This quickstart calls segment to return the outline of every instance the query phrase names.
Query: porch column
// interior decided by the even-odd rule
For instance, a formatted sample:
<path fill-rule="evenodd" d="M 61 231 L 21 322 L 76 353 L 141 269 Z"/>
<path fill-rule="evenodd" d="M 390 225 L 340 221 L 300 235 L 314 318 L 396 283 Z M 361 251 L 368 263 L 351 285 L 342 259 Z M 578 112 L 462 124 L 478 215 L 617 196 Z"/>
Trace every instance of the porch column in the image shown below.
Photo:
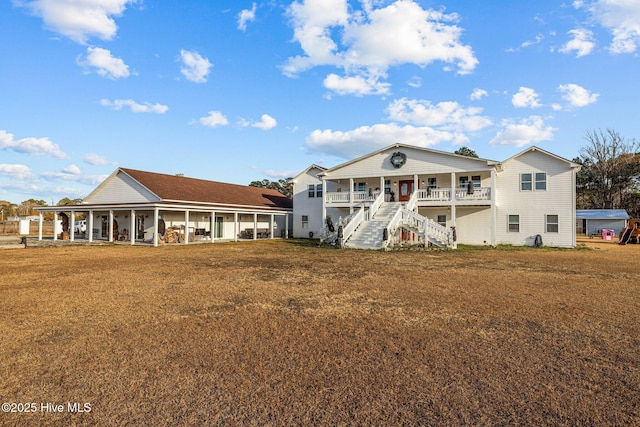
<path fill-rule="evenodd" d="M 490 186 L 491 184 L 490 193 L 490 200 L 495 202 L 495 198 L 496 180 L 496 174 L 495 169 L 492 169 L 491 171 L 491 175 Z"/>
<path fill-rule="evenodd" d="M 236 211 L 234 214 L 234 241 L 237 242 L 238 240 L 238 232 L 239 234 L 238 227 L 238 214 Z"/>
<path fill-rule="evenodd" d="M 159 212 L 158 207 L 154 208 L 154 224 L 153 229 L 154 227 L 153 239 L 153 243 L 154 247 L 158 247 L 158 234 Z"/>
<path fill-rule="evenodd" d="M 212 211 L 211 213 L 211 217 L 209 219 L 209 228 L 211 236 L 211 242 L 212 244 L 215 239 L 216 235 L 216 228 L 215 230 L 216 222 L 216 213 Z"/>
<path fill-rule="evenodd" d="M 189 242 L 189 210 L 185 210 L 185 242 L 183 243 L 188 244 Z"/>
<path fill-rule="evenodd" d="M 108 240 L 111 244 L 113 241 L 113 234 L 114 230 L 113 228 L 114 214 L 113 210 L 109 210 L 109 215 L 108 234 L 109 232 L 108 238 Z"/>
<path fill-rule="evenodd" d="M 70 225 L 69 223 L 70 229 L 70 241 L 72 242 L 74 241 L 75 231 L 75 211 L 71 210 L 70 213 Z"/>
<path fill-rule="evenodd" d="M 383 201 L 387 201 L 384 198 L 385 198 L 384 191 L 385 193 L 385 188 L 384 184 L 385 184 L 384 176 L 381 176 L 380 179 L 380 187 L 379 187 L 382 194 L 383 194 Z"/>
<path fill-rule="evenodd" d="M 452 202 L 451 209 L 451 226 L 455 227 L 456 225 L 456 205 L 453 203 Z"/>
<path fill-rule="evenodd" d="M 414 174 L 414 181 L 413 190 L 414 192 L 418 190 L 419 188 L 419 178 L 418 174 Z"/>
<path fill-rule="evenodd" d="M 288 223 L 289 213 L 285 214 L 285 239 L 288 239 Z"/>
<path fill-rule="evenodd" d="M 38 240 L 41 241 L 42 241 L 43 233 L 43 215 L 42 211 L 39 211 L 39 223 Z"/>
<path fill-rule="evenodd" d="M 253 236 L 253 240 L 257 240 L 257 213 L 254 213 L 254 227 Z"/>
<path fill-rule="evenodd" d="M 349 212 L 350 214 L 353 213 L 354 208 L 353 203 L 354 194 L 353 187 L 354 182 L 353 178 L 350 178 L 349 181 Z"/>
<path fill-rule="evenodd" d="M 56 241 L 58 240 L 57 231 L 58 213 L 57 211 L 54 211 L 53 228 L 53 240 Z"/>
<path fill-rule="evenodd" d="M 131 245 L 135 245 L 135 238 L 137 233 L 136 226 L 136 212 L 133 208 L 130 212 L 130 227 L 129 231 L 130 235 L 130 241 Z"/>
<path fill-rule="evenodd" d="M 326 222 L 326 206 L 327 188 L 326 181 L 324 177 L 322 179 L 322 223 L 323 227 Z"/>
<path fill-rule="evenodd" d="M 456 198 L 456 192 L 457 188 L 455 180 L 455 176 L 456 176 L 455 172 L 451 172 L 451 196 L 450 200 L 453 202 L 455 202 Z"/>
<path fill-rule="evenodd" d="M 270 217 L 270 239 L 272 239 L 274 238 L 273 233 L 274 235 L 274 214 L 271 214 Z M 323 190 L 323 194 L 324 196 L 324 192 Z"/>
<path fill-rule="evenodd" d="M 91 244 L 93 241 L 93 225 L 94 223 L 93 212 L 91 209 L 88 214 L 89 216 L 87 223 L 87 227 L 88 239 Z"/>

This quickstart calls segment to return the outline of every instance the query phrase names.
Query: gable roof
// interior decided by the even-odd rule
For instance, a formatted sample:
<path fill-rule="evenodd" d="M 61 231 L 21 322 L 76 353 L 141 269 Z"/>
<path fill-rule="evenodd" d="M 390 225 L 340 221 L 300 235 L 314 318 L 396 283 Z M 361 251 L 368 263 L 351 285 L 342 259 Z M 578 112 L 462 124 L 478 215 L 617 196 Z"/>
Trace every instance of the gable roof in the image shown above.
<path fill-rule="evenodd" d="M 320 166 L 316 164 L 312 164 L 304 170 L 297 174 L 293 179 L 294 180 L 300 176 L 307 173 L 311 170 L 315 168 L 319 169 L 321 172 L 321 173 L 327 170 L 327 168 Z"/>
<path fill-rule="evenodd" d="M 117 170 L 128 175 L 164 201 L 191 202 L 259 207 L 266 208 L 283 208 L 288 209 L 292 208 L 292 200 L 275 190 L 192 178 L 176 175 L 163 174 L 123 168 Z"/>
<path fill-rule="evenodd" d="M 465 156 L 443 151 L 400 143 L 397 143 L 348 161 L 325 170 L 318 175 L 323 176 L 329 173 L 352 164 L 377 155 L 391 149 L 401 148 L 421 151 L 429 153 L 433 153 L 446 155 L 454 157 L 460 157 L 469 160 L 484 162 L 488 165 L 498 165 L 500 162 L 487 159 Z"/>
<path fill-rule="evenodd" d="M 573 168 L 580 169 L 581 165 L 578 164 L 566 159 L 549 152 L 540 148 L 536 146 L 532 146 L 511 157 L 503 162 L 504 163 L 508 162 L 512 160 L 529 152 L 533 152 L 537 151 L 556 159 L 569 164 L 570 167 Z"/>

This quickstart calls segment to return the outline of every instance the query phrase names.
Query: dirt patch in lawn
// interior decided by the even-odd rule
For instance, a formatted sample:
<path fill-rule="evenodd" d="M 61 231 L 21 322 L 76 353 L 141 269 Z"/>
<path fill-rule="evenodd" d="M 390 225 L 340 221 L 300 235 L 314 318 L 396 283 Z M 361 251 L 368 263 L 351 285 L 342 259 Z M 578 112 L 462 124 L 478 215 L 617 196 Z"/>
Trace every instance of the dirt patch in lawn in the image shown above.
<path fill-rule="evenodd" d="M 0 413 L 0 424 L 15 425 L 239 425 L 402 425 L 631 425 L 640 423 L 640 268 L 640 245 L 625 246 L 587 239 L 576 250 L 499 248 L 495 249 L 462 248 L 452 252 L 409 252 L 343 251 L 318 247 L 305 241 L 266 241 L 165 247 L 95 246 L 63 246 L 1 251 L 0 315 L 0 392 L 3 402 L 36 404 L 34 413 Z M 89 404 L 90 412 L 72 413 L 74 403 Z M 47 403 L 64 406 L 63 412 L 51 412 Z"/>

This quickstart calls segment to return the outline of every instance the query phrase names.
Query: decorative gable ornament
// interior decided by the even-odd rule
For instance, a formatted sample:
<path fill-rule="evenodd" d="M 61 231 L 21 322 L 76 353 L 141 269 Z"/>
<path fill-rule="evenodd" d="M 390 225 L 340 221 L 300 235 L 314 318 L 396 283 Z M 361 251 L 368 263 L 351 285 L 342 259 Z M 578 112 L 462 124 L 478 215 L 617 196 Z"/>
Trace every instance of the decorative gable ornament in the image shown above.
<path fill-rule="evenodd" d="M 391 157 L 390 159 L 390 163 L 392 164 L 394 168 L 398 169 L 402 167 L 406 162 L 407 157 L 404 153 L 400 152 L 394 152 Z"/>

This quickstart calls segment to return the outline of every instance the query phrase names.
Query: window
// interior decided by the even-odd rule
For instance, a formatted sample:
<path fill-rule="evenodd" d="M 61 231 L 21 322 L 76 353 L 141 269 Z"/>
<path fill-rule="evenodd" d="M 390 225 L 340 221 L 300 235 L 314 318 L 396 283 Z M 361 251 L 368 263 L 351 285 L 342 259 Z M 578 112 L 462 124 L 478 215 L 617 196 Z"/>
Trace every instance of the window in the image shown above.
<path fill-rule="evenodd" d="M 531 191 L 532 189 L 532 174 L 530 173 L 522 173 L 520 183 L 521 187 L 521 191 Z"/>
<path fill-rule="evenodd" d="M 508 215 L 508 232 L 519 232 L 519 215 Z"/>
<path fill-rule="evenodd" d="M 354 191 L 358 191 L 362 192 L 366 191 L 366 184 L 365 182 L 355 183 L 354 181 L 353 190 Z"/>
<path fill-rule="evenodd" d="M 459 178 L 459 187 L 462 188 L 467 188 L 469 180 L 468 176 L 462 176 L 460 177 Z"/>
<path fill-rule="evenodd" d="M 321 198 L 322 196 L 323 185 L 321 184 L 317 184 L 316 187 L 316 197 Z"/>
<path fill-rule="evenodd" d="M 545 216 L 546 228 L 546 232 L 549 233 L 558 233 L 559 229 L 558 226 L 558 215 L 547 215 Z"/>
<path fill-rule="evenodd" d="M 315 185 L 311 184 L 309 184 L 308 187 L 308 197 L 310 198 L 314 198 L 315 196 Z"/>
<path fill-rule="evenodd" d="M 535 176 L 535 189 L 538 190 L 546 190 L 546 173 L 536 173 Z"/>
<path fill-rule="evenodd" d="M 438 215 L 437 218 L 437 223 L 445 227 L 446 227 L 446 215 Z"/>
<path fill-rule="evenodd" d="M 481 188 L 481 177 L 479 176 L 472 176 L 471 179 L 473 183 L 475 189 L 476 188 Z"/>
<path fill-rule="evenodd" d="M 308 215 L 302 215 L 302 229 L 308 229 Z"/>
<path fill-rule="evenodd" d="M 385 180 L 384 185 L 384 190 L 385 194 L 389 194 L 391 191 L 391 180 Z"/>
<path fill-rule="evenodd" d="M 428 188 L 437 188 L 437 178 L 435 177 L 431 178 L 428 178 Z"/>

